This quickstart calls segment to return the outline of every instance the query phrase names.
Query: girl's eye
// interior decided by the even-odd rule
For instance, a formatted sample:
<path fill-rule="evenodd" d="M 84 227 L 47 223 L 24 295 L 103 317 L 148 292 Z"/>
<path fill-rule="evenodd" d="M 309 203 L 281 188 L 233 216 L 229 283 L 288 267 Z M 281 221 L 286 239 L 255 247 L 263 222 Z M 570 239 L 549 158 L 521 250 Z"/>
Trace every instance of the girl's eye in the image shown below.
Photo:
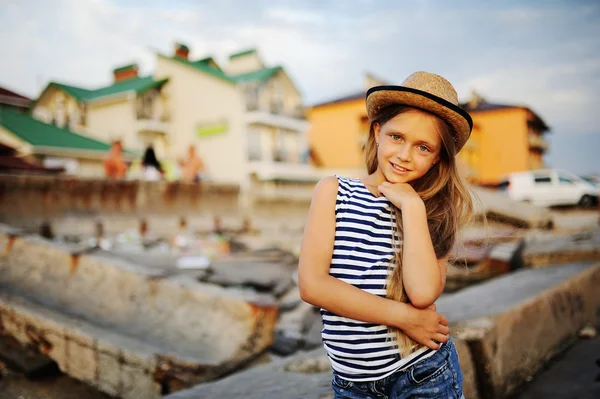
<path fill-rule="evenodd" d="M 429 148 L 423 145 L 421 145 L 420 147 L 419 145 L 419 149 L 422 151 L 426 151 L 428 152 L 430 151 Z"/>
<path fill-rule="evenodd" d="M 391 134 L 391 138 L 396 141 L 400 140 L 401 138 L 401 136 L 396 134 Z"/>

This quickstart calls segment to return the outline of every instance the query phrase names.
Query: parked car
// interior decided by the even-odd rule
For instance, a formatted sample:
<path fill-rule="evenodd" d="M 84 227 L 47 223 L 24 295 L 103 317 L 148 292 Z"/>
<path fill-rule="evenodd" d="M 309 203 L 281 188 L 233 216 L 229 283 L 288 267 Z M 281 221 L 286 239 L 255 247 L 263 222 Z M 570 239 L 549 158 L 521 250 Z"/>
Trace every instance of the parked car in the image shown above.
<path fill-rule="evenodd" d="M 497 187 L 506 191 L 511 199 L 530 202 L 535 205 L 544 206 L 567 205 L 579 205 L 583 207 L 591 207 L 597 205 L 599 196 L 598 189 L 590 183 L 571 173 L 563 170 L 553 169 L 545 169 L 511 173 L 506 176 Z"/>
<path fill-rule="evenodd" d="M 595 175 L 589 175 L 587 176 L 580 176 L 582 179 L 592 184 L 597 190 L 600 195 L 600 177 Z"/>

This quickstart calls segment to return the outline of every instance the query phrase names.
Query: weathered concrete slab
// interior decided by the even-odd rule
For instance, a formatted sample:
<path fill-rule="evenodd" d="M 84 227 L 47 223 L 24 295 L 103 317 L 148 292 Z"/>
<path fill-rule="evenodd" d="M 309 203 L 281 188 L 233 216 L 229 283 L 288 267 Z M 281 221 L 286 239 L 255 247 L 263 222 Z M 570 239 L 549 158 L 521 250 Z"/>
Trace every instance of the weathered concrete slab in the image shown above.
<path fill-rule="evenodd" d="M 331 386 L 332 375 L 329 363 L 323 348 L 289 358 L 284 359 L 231 376 L 217 382 L 205 384 L 167 396 L 170 399 L 182 399 L 201 398 L 205 399 L 236 398 L 241 397 L 249 399 L 289 399 L 303 398 L 310 399 L 331 398 L 333 392 Z"/>
<path fill-rule="evenodd" d="M 475 195 L 475 214 L 486 214 L 489 219 L 507 223 L 513 224 L 519 227 L 532 227 L 547 228 L 553 226 L 554 222 L 551 212 L 547 209 L 542 207 L 538 207 L 528 203 L 512 200 L 504 193 L 493 190 L 476 187 L 470 187 Z"/>
<path fill-rule="evenodd" d="M 220 381 L 199 385 L 193 388 L 167 396 L 168 399 L 185 399 L 198 398 L 209 399 L 242 397 L 250 399 L 295 399 L 299 398 L 312 399 L 330 399 L 334 397 L 331 382 L 333 377 L 329 361 L 324 349 L 320 347 L 311 351 L 275 361 L 269 364 L 252 369 L 226 378 Z M 474 374 L 469 352 L 465 342 L 455 341 L 464 375 L 464 382 L 463 389 L 466 397 L 470 399 L 478 399 L 477 393 L 475 389 Z"/>
<path fill-rule="evenodd" d="M 453 294 L 444 295 L 438 302 L 438 310 L 449 317 L 464 377 L 463 390 L 467 398 L 502 398 L 511 393 L 575 336 L 580 327 L 592 320 L 600 320 L 600 298 L 597 294 L 597 288 L 600 281 L 600 265 L 582 264 L 572 264 L 543 269 L 524 269 Z M 233 375 L 221 381 L 199 385 L 191 389 L 167 396 L 171 399 L 239 397 L 273 399 L 310 398 L 332 398 L 330 383 L 332 376 L 323 348 L 311 352 L 300 356 L 314 369 L 322 369 L 322 373 L 307 375 L 297 374 L 297 370 L 311 367 L 298 365 L 296 356 Z"/>
<path fill-rule="evenodd" d="M 208 274 L 202 278 L 202 281 L 215 284 L 226 287 L 231 286 L 249 286 L 254 288 L 260 292 L 269 292 L 277 296 L 283 295 L 293 284 L 292 273 L 296 268 L 296 264 L 286 264 L 276 259 L 272 261 L 261 260 L 259 256 L 255 259 L 233 256 L 227 259 L 216 259 L 211 265 L 212 273 Z"/>
<path fill-rule="evenodd" d="M 24 347 L 17 342 L 14 338 L 0 334 L 0 365 L 4 365 L 14 371 L 22 374 L 29 378 L 33 378 L 57 371 L 56 363 L 47 356 L 43 354 L 31 347 Z M 0 379 L 3 377 L 0 371 Z"/>
<path fill-rule="evenodd" d="M 581 231 L 574 233 L 557 235 L 551 234 L 533 234 L 527 237 L 526 249 L 524 253 L 525 261 L 526 265 L 533 267 L 543 267 L 549 265 L 560 263 L 587 261 L 600 261 L 600 229 L 596 228 L 585 231 Z"/>
<path fill-rule="evenodd" d="M 597 292 L 600 281 L 600 266 L 587 263 L 558 266 L 541 269 L 521 270 L 440 298 L 437 309 L 449 318 L 455 334 L 468 343 L 477 371 L 477 385 L 480 398 L 502 398 L 515 391 L 527 376 L 533 375 L 551 358 L 561 351 L 583 325 L 600 320 L 600 297 Z"/>
<path fill-rule="evenodd" d="M 45 333 L 37 341 L 16 327 L 12 330 L 16 339 L 25 344 L 36 343 L 42 346 L 54 340 L 52 347 L 66 347 L 67 352 L 77 351 L 81 354 L 72 361 L 79 362 L 75 368 L 52 354 L 63 350 L 49 354 L 67 374 L 86 381 L 93 377 L 100 381 L 114 381 L 115 367 L 120 355 L 99 358 L 101 367 L 94 369 L 91 365 L 100 352 L 93 342 L 103 343 L 109 332 L 125 340 L 106 349 L 110 353 L 121 350 L 131 354 L 144 369 L 152 371 L 154 381 L 158 381 L 164 393 L 199 382 L 210 380 L 232 371 L 264 350 L 273 342 L 273 331 L 277 316 L 277 308 L 274 298 L 245 291 L 225 289 L 215 285 L 199 283 L 195 278 L 184 275 L 165 276 L 154 267 L 149 267 L 103 256 L 70 254 L 67 247 L 61 247 L 36 237 L 14 237 L 0 232 L 0 246 L 5 252 L 0 258 L 0 289 L 12 299 L 4 307 L 6 312 L 15 312 L 13 305 L 19 297 L 28 303 L 42 305 L 17 312 L 26 314 L 27 324 L 36 325 L 43 309 L 53 312 L 44 326 Z M 64 329 L 86 335 L 80 339 L 64 339 Z M 60 323 L 50 321 L 59 319 L 57 315 L 67 315 L 88 324 L 73 324 L 73 320 L 65 319 Z M 140 356 L 135 343 L 149 349 Z M 114 390 L 99 383 L 99 387 L 110 394 Z M 134 376 L 130 379 L 134 384 L 142 379 Z M 100 328 L 86 334 L 85 328 Z"/>

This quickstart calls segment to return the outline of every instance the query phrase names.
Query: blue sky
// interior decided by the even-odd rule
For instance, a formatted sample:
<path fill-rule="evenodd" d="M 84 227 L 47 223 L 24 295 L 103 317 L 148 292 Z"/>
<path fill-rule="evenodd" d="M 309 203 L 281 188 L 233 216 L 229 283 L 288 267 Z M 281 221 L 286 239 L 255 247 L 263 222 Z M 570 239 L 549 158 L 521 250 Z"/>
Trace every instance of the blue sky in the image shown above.
<path fill-rule="evenodd" d="M 424 70 L 441 74 L 454 84 L 462 100 L 467 100 L 473 89 L 491 102 L 526 105 L 540 115 L 552 129 L 548 137 L 552 148 L 546 157 L 548 164 L 578 173 L 600 172 L 600 48 L 600 2 L 596 1 L 414 1 L 348 0 L 300 1 L 172 1 L 58 0 L 50 2 L 31 0 L 4 0 L 0 17 L 0 85 L 35 98 L 49 80 L 91 87 L 109 84 L 113 67 L 137 61 L 143 73 L 153 73 L 155 50 L 171 54 L 174 42 L 181 41 L 189 45 L 193 57 L 212 55 L 223 62 L 229 53 L 256 46 L 266 63 L 284 65 L 304 95 L 305 103 L 311 104 L 360 90 L 365 71 L 397 85 L 413 71 Z"/>

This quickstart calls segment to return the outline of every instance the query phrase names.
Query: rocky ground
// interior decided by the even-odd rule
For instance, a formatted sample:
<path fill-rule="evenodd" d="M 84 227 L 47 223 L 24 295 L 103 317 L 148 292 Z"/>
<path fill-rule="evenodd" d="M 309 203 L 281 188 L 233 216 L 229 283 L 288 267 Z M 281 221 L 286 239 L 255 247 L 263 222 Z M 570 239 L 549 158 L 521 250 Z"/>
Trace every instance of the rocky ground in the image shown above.
<path fill-rule="evenodd" d="M 224 259 L 213 264 L 208 274 L 205 269 L 197 270 L 199 280 L 227 287 L 252 290 L 273 295 L 279 304 L 279 320 L 275 330 L 275 341 L 267 353 L 267 361 L 281 361 L 299 351 L 310 350 L 320 347 L 320 320 L 317 309 L 301 301 L 293 272 L 292 262 L 280 258 L 286 254 L 275 251 L 245 261 L 250 267 L 239 274 L 239 259 Z M 524 229 L 504 229 L 500 238 L 489 249 L 473 254 L 480 260 L 494 258 L 476 282 L 500 273 L 506 273 L 529 262 L 534 268 L 540 261 L 532 247 L 547 247 L 544 254 L 551 254 L 553 249 L 575 248 L 580 254 L 584 249 L 588 254 L 597 249 L 600 236 L 598 229 L 598 211 L 570 209 L 552 210 L 555 228 L 552 232 L 536 231 L 524 235 Z M 599 397 L 600 382 L 591 383 L 600 373 L 600 369 L 596 364 L 600 351 L 600 339 L 580 340 L 534 379 L 515 399 L 525 399 L 542 397 L 555 398 L 586 398 Z M 77 398 L 106 399 L 110 397 L 51 368 L 45 370 L 42 377 L 14 366 L 5 355 L 0 357 L 0 398 L 13 399 L 68 399 Z M 315 383 L 322 384 L 324 392 L 328 390 L 327 379 L 317 373 Z M 28 355 L 23 349 L 15 348 L 17 358 L 27 359 Z M 0 354 L 8 353 L 7 342 L 0 342 Z M 588 231 L 585 236 L 576 232 Z M 153 260 L 160 261 L 155 255 Z M 505 240 L 512 244 L 507 246 Z M 256 268 L 262 270 L 258 274 Z"/>

